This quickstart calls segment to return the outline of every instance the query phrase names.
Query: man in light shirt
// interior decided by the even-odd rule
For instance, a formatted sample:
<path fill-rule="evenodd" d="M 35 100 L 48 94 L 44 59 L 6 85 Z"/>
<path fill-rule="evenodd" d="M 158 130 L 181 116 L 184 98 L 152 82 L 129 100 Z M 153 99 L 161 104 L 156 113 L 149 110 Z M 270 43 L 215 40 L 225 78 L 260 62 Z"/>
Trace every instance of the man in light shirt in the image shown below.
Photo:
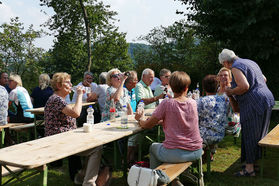
<path fill-rule="evenodd" d="M 157 101 L 165 96 L 164 95 L 163 93 L 159 95 L 154 97 L 154 96 L 150 87 L 151 83 L 152 84 L 154 77 L 154 71 L 148 68 L 147 68 L 142 72 L 141 81 L 135 86 L 136 99 L 138 103 L 141 100 L 143 100 L 145 105 L 145 109 L 154 108 L 155 108 L 156 104 L 156 100 Z"/>

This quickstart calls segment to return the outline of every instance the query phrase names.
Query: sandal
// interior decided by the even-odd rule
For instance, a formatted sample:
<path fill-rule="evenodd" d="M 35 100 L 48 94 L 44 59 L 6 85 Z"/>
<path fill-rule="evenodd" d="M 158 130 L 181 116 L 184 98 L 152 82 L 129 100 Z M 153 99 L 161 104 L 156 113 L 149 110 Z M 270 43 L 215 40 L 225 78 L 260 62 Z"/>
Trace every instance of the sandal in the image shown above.
<path fill-rule="evenodd" d="M 240 171 L 235 173 L 234 176 L 239 177 L 255 177 L 255 171 L 249 172 L 245 169 L 244 169 Z"/>

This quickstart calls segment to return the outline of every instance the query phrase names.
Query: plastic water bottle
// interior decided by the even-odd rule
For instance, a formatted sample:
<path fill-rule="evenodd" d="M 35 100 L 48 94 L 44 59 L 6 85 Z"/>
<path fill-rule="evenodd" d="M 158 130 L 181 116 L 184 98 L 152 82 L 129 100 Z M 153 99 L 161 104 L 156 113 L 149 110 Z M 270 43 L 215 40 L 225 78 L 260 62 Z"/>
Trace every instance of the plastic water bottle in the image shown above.
<path fill-rule="evenodd" d="M 127 106 L 125 105 L 123 105 L 121 116 L 121 128 L 126 129 L 128 128 L 127 123 L 128 125 L 128 121 Z"/>
<path fill-rule="evenodd" d="M 138 103 L 138 108 L 137 108 L 140 113 L 141 111 L 144 112 L 144 107 L 145 105 L 143 100 L 140 100 L 139 105 Z"/>
<path fill-rule="evenodd" d="M 200 96 L 199 83 L 197 83 L 196 92 L 195 90 L 196 95 L 195 100 L 198 100 Z"/>
<path fill-rule="evenodd" d="M 90 105 L 87 110 L 87 122 L 88 124 L 92 124 L 93 126 L 94 122 L 94 117 L 93 112 L 94 114 L 94 110 L 92 106 L 93 105 Z"/>
<path fill-rule="evenodd" d="M 116 116 L 116 111 L 115 106 L 114 99 L 111 100 L 110 108 L 109 113 L 110 111 L 110 120 L 113 122 L 115 122 L 115 116 L 116 118 L 115 114 Z"/>

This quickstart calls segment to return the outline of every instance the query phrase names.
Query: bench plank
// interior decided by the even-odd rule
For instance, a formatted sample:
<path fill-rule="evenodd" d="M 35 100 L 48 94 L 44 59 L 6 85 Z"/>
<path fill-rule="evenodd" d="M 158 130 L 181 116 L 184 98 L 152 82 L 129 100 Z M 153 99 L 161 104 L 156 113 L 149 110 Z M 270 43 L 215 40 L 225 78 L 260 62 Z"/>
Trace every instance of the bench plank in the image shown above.
<path fill-rule="evenodd" d="M 159 169 L 163 171 L 169 176 L 170 180 L 171 181 L 172 181 L 188 168 L 188 167 L 192 165 L 192 162 L 185 162 L 181 163 L 164 163 L 156 168 L 157 169 Z"/>
<path fill-rule="evenodd" d="M 263 147 L 268 147 L 279 148 L 279 124 L 271 130 L 264 138 L 260 140 L 258 144 Z"/>
<path fill-rule="evenodd" d="M 33 123 L 29 123 L 27 124 L 26 122 L 25 124 L 17 126 L 10 127 L 11 130 L 19 130 L 33 127 L 36 125 Z"/>

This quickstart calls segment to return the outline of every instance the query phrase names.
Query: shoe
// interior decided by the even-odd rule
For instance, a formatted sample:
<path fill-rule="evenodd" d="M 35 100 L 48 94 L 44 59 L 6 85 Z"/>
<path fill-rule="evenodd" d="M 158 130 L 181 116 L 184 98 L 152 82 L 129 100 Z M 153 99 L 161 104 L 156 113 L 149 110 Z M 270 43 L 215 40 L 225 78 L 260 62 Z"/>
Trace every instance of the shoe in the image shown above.
<path fill-rule="evenodd" d="M 240 171 L 235 173 L 234 176 L 239 177 L 255 177 L 256 175 L 255 176 L 255 171 L 249 172 L 245 169 L 244 169 Z"/>
<path fill-rule="evenodd" d="M 259 172 L 260 170 L 260 169 L 259 165 L 254 165 L 254 170 L 255 172 Z M 241 168 L 244 169 L 246 168 L 246 165 L 242 165 Z"/>

